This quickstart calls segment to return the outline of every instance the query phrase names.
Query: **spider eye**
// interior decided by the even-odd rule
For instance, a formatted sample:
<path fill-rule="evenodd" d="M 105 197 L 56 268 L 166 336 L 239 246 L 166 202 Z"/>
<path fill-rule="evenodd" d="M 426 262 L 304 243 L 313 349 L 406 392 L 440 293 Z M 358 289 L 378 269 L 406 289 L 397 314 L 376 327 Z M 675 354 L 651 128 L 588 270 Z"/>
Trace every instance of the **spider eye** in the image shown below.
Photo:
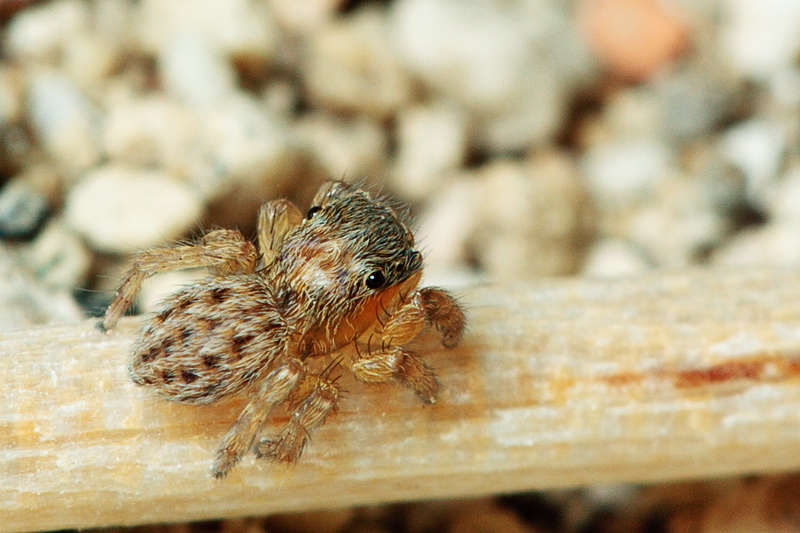
<path fill-rule="evenodd" d="M 368 288 L 373 289 L 379 289 L 385 284 L 386 280 L 385 276 L 382 271 L 376 270 L 367 276 L 366 280 L 366 284 Z"/>
<path fill-rule="evenodd" d="M 322 210 L 321 206 L 315 205 L 317 206 L 313 206 L 307 211 L 305 219 L 310 219 L 317 213 Z"/>

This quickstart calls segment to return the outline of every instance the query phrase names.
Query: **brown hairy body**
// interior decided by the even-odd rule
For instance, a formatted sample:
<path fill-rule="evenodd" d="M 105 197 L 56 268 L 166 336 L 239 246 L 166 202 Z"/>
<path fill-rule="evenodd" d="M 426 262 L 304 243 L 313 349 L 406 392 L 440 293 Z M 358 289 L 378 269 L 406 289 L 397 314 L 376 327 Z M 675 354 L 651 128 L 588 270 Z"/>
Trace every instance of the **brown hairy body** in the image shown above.
<path fill-rule="evenodd" d="M 413 389 L 424 402 L 435 403 L 438 384 L 432 371 L 419 356 L 402 348 L 428 324 L 439 330 L 444 346 L 451 347 L 459 343 L 464 327 L 464 313 L 452 296 L 438 288 L 418 288 L 422 267 L 421 255 L 414 247 L 414 236 L 391 208 L 362 189 L 342 182 L 328 182 L 319 190 L 306 216 L 285 199 L 263 204 L 258 219 L 258 249 L 235 230 L 214 230 L 197 244 L 155 248 L 138 254 L 100 325 L 105 331 L 113 327 L 131 304 L 143 281 L 154 273 L 185 268 L 208 267 L 213 275 L 172 295 L 145 324 L 132 350 L 129 371 L 134 382 L 169 400 L 195 404 L 210 403 L 237 392 L 249 395 L 247 404 L 218 449 L 211 473 L 217 478 L 225 476 L 252 447 L 258 457 L 292 463 L 300 457 L 309 436 L 336 408 L 341 393 L 330 373 L 341 359 L 337 358 L 323 371 L 312 372 L 306 363 L 309 358 L 340 355 L 346 347 L 355 347 L 347 362 L 355 377 L 362 382 L 383 383 L 392 381 Z M 256 441 L 261 427 L 280 404 L 287 404 L 291 419 L 279 434 Z"/>

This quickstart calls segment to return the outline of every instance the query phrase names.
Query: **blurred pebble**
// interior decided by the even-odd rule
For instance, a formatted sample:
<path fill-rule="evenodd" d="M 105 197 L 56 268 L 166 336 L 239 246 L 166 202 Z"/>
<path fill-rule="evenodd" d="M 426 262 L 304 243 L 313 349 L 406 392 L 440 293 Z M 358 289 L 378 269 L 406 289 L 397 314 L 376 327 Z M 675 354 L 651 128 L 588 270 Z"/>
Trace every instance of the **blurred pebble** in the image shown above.
<path fill-rule="evenodd" d="M 23 79 L 22 72 L 18 69 L 6 66 L 0 67 L 0 127 L 18 120 L 22 112 L 23 88 Z"/>
<path fill-rule="evenodd" d="M 417 242 L 425 255 L 425 275 L 429 277 L 442 273 L 448 274 L 466 264 L 469 253 L 468 248 L 476 230 L 484 191 L 483 184 L 473 172 L 465 175 L 454 176 L 443 184 L 419 218 L 418 228 L 415 233 Z"/>
<path fill-rule="evenodd" d="M 673 164 L 673 156 L 667 145 L 654 139 L 640 138 L 630 138 L 601 143 L 589 148 L 583 157 L 583 169 L 593 198 L 602 209 L 623 209 L 650 196 L 655 186 L 666 179 Z"/>
<path fill-rule="evenodd" d="M 478 262 L 496 279 L 506 281 L 531 279 L 541 276 L 572 274 L 579 268 L 581 246 L 586 237 L 587 223 L 587 197 L 577 176 L 577 170 L 569 158 L 554 152 L 541 155 L 528 162 L 495 161 L 480 170 L 484 191 L 481 197 L 480 228 L 475 237 Z"/>
<path fill-rule="evenodd" d="M 85 238 L 95 250 L 112 253 L 128 253 L 174 240 L 182 236 L 196 224 L 204 207 L 199 196 L 193 189 L 176 181 L 168 174 L 162 171 L 139 169 L 117 165 L 112 165 L 99 168 L 87 173 L 68 194 L 64 208 L 64 215 L 68 223 Z"/>
<path fill-rule="evenodd" d="M 279 35 L 277 25 L 266 3 L 252 0 L 142 0 L 139 4 L 135 25 L 138 30 L 140 43 L 147 52 L 157 56 L 169 46 L 170 41 L 177 35 L 193 34 L 206 36 L 215 48 L 234 58 L 257 59 L 266 62 L 273 60 L 279 45 Z"/>
<path fill-rule="evenodd" d="M 40 228 L 48 212 L 48 205 L 45 197 L 23 180 L 15 179 L 5 184 L 0 191 L 0 239 L 22 239 L 32 237 Z"/>
<path fill-rule="evenodd" d="M 391 33 L 395 49 L 409 69 L 440 94 L 465 106 L 474 115 L 477 141 L 490 152 L 520 150 L 549 139 L 555 132 L 562 118 L 570 91 L 557 73 L 556 60 L 550 61 L 547 55 L 549 43 L 546 23 L 552 20 L 553 6 L 546 3 L 536 4 L 542 12 L 524 13 L 484 0 L 466 3 L 455 0 L 400 0 L 394 4 L 391 14 Z"/>
<path fill-rule="evenodd" d="M 161 94 L 154 94 L 141 97 L 126 96 L 115 99 L 108 104 L 108 110 L 102 133 L 102 144 L 108 157 L 118 162 L 162 168 L 180 176 L 202 176 L 202 167 L 210 165 L 207 161 L 194 165 L 192 156 L 196 154 L 201 121 L 200 117 L 173 99 Z"/>
<path fill-rule="evenodd" d="M 723 24 L 719 35 L 721 52 L 744 74 L 755 79 L 767 78 L 787 68 L 794 66 L 800 50 L 800 33 L 797 29 L 800 25 L 800 3 L 792 0 L 725 0 L 719 3 L 723 10 Z"/>
<path fill-rule="evenodd" d="M 763 207 L 766 201 L 764 197 L 767 190 L 777 178 L 782 165 L 787 145 L 786 135 L 779 124 L 765 120 L 753 119 L 730 128 L 722 136 L 720 140 L 720 148 L 723 158 L 742 171 L 747 181 L 747 191 L 750 201 L 758 207 Z"/>
<path fill-rule="evenodd" d="M 455 172 L 462 164 L 466 155 L 468 119 L 466 113 L 452 105 L 442 104 L 409 107 L 402 110 L 397 117 L 397 141 L 398 145 L 393 176 L 393 182 L 398 191 L 410 200 L 419 200 L 428 196 L 438 188 L 444 174 Z"/>
<path fill-rule="evenodd" d="M 61 66 L 64 73 L 68 75 L 71 80 L 84 90 L 90 91 L 96 88 L 100 81 L 111 75 L 119 66 L 122 60 L 122 51 L 110 41 L 99 37 L 93 33 L 86 32 L 75 36 L 67 42 L 63 48 Z"/>
<path fill-rule="evenodd" d="M 332 18 L 338 8 L 345 3 L 345 0 L 270 0 L 269 2 L 276 17 L 283 27 L 298 33 L 307 33 L 317 28 Z"/>
<path fill-rule="evenodd" d="M 794 164 L 784 175 L 766 194 L 767 204 L 767 210 L 773 222 L 796 224 L 800 229 L 800 165 Z"/>
<path fill-rule="evenodd" d="M 740 268 L 800 266 L 800 225 L 789 223 L 776 223 L 753 228 L 747 228 L 734 235 L 723 244 L 711 257 L 711 264 L 719 266 Z"/>
<path fill-rule="evenodd" d="M 100 157 L 98 124 L 99 112 L 84 94 L 69 80 L 53 71 L 39 71 L 31 77 L 27 98 L 27 110 L 37 136 L 46 150 L 68 169 L 72 171 L 84 170 L 98 161 Z"/>
<path fill-rule="evenodd" d="M 680 15 L 657 0 L 588 0 L 578 4 L 577 22 L 599 60 L 611 72 L 629 80 L 643 80 L 663 69 L 689 47 L 689 28 Z"/>
<path fill-rule="evenodd" d="M 595 242 L 589 249 L 581 271 L 581 275 L 591 277 L 600 277 L 607 278 L 635 276 L 652 268 L 645 254 L 641 248 L 629 242 L 616 239 L 605 238 Z"/>
<path fill-rule="evenodd" d="M 237 79 L 235 71 L 217 44 L 204 34 L 186 32 L 175 35 L 165 43 L 159 56 L 159 73 L 167 93 L 175 96 L 182 102 L 197 109 L 205 110 L 220 102 L 234 93 Z"/>
<path fill-rule="evenodd" d="M 301 143 L 311 151 L 322 165 L 329 177 L 339 179 L 359 180 L 368 177 L 372 180 L 380 179 L 385 172 L 388 157 L 389 139 L 383 127 L 377 121 L 364 117 L 347 120 L 323 113 L 309 113 L 295 123 L 295 132 Z"/>
<path fill-rule="evenodd" d="M 387 25 L 383 11 L 375 6 L 369 6 L 360 9 L 346 18 L 332 21 L 314 31 L 310 36 L 304 54 L 305 59 L 301 63 L 309 98 L 316 105 L 327 110 L 356 112 L 382 119 L 391 115 L 411 98 L 411 84 L 405 73 L 400 67 L 387 40 Z"/>
<path fill-rule="evenodd" d="M 5 48 L 12 57 L 23 61 L 55 62 L 58 58 L 59 52 L 89 25 L 90 13 L 88 3 L 81 0 L 57 0 L 52 2 L 43 3 L 22 11 L 13 18 L 9 24 L 5 40 Z"/>
<path fill-rule="evenodd" d="M 28 269 L 32 271 L 36 279 L 49 287 L 70 291 L 84 285 L 92 262 L 92 257 L 75 231 L 68 227 L 59 219 L 54 219 L 48 223 L 32 243 L 20 252 Z"/>
<path fill-rule="evenodd" d="M 0 328 L 10 328 L 57 322 L 76 322 L 82 319 L 83 315 L 77 304 L 69 294 L 62 291 L 56 291 L 45 287 L 36 281 L 21 268 L 13 256 L 4 245 L 0 245 Z"/>

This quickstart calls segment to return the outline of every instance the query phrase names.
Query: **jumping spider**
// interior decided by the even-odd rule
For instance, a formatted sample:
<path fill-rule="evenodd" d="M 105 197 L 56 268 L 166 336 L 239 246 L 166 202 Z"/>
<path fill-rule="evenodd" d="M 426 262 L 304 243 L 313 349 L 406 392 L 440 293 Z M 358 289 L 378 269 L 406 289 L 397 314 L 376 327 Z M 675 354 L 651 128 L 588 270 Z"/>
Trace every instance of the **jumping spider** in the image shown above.
<path fill-rule="evenodd" d="M 335 410 L 341 393 L 329 371 L 311 371 L 305 360 L 332 354 L 336 365 L 345 347 L 355 347 L 349 365 L 357 380 L 369 383 L 396 382 L 412 389 L 425 402 L 434 403 L 439 383 L 420 356 L 402 348 L 428 324 L 440 331 L 444 347 L 458 345 L 465 325 L 463 310 L 450 294 L 438 288 L 417 288 L 422 272 L 422 256 L 415 248 L 412 233 L 389 206 L 357 187 L 336 180 L 322 185 L 305 217 L 287 200 L 269 201 L 261 207 L 258 220 L 258 249 L 238 231 L 219 229 L 206 234 L 198 244 L 154 248 L 138 254 L 99 327 L 110 330 L 129 307 L 144 280 L 155 273 L 184 268 L 208 267 L 213 276 L 185 287 L 169 297 L 143 327 L 133 346 L 128 372 L 136 384 L 150 387 L 166 400 L 203 405 L 246 390 L 249 400 L 217 450 L 212 472 L 216 478 L 224 477 L 253 446 L 260 429 L 277 406 L 286 402 L 291 419 L 279 434 L 255 442 L 256 457 L 292 463 L 300 457 L 309 435 Z"/>

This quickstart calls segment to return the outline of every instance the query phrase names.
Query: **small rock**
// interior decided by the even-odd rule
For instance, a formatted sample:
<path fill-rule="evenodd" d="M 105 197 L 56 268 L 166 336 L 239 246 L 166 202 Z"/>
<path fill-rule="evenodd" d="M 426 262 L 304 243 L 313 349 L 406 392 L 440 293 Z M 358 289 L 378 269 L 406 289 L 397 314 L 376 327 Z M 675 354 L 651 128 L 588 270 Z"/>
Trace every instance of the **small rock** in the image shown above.
<path fill-rule="evenodd" d="M 86 239 L 95 250 L 111 253 L 127 253 L 151 247 L 181 237 L 197 223 L 203 208 L 200 196 L 191 188 L 176 181 L 166 172 L 111 165 L 88 172 L 70 192 L 66 199 L 64 213 L 67 222 Z"/>
<path fill-rule="evenodd" d="M 665 144 L 654 139 L 617 139 L 590 147 L 583 157 L 583 169 L 593 198 L 603 210 L 625 209 L 651 195 L 657 184 L 666 179 L 673 165 L 673 156 Z"/>
<path fill-rule="evenodd" d="M 60 220 L 56 219 L 47 224 L 43 230 L 31 244 L 20 252 L 26 265 L 33 273 L 35 278 L 49 287 L 67 291 L 71 291 L 84 285 L 92 260 L 91 255 L 78 235 Z"/>
<path fill-rule="evenodd" d="M 119 66 L 122 60 L 122 50 L 111 41 L 101 38 L 95 33 L 86 33 L 77 35 L 66 43 L 63 50 L 61 65 L 63 71 L 78 85 L 86 91 L 95 88 L 100 81 L 110 76 Z"/>
<path fill-rule="evenodd" d="M 5 45 L 9 54 L 16 59 L 55 62 L 58 58 L 59 52 L 77 35 L 83 33 L 89 24 L 90 12 L 87 3 L 81 0 L 59 0 L 45 3 L 20 11 L 9 24 L 5 41 Z"/>
<path fill-rule="evenodd" d="M 17 69 L 10 67 L 4 66 L 0 68 L 0 128 L 11 123 L 17 122 L 20 117 L 22 110 L 23 92 L 24 92 L 22 72 Z"/>
<path fill-rule="evenodd" d="M 746 75 L 758 79 L 764 79 L 796 64 L 797 57 L 800 52 L 800 34 L 797 30 L 800 25 L 800 3 L 790 0 L 726 0 L 720 4 L 723 9 L 723 26 L 720 35 L 721 47 L 737 68 Z"/>
<path fill-rule="evenodd" d="M 383 11 L 371 6 L 360 10 L 344 19 L 334 21 L 321 27 L 311 34 L 305 53 L 306 59 L 301 66 L 304 72 L 305 84 L 311 101 L 320 107 L 335 111 L 352 111 L 382 119 L 390 116 L 411 98 L 411 84 L 396 59 L 387 39 L 387 25 Z"/>
<path fill-rule="evenodd" d="M 181 177 L 200 179 L 212 164 L 197 146 L 201 135 L 201 120 L 198 115 L 173 99 L 158 94 L 141 97 L 126 96 L 110 101 L 102 135 L 102 143 L 108 157 L 116 161 L 141 166 L 150 166 L 164 169 Z"/>
<path fill-rule="evenodd" d="M 42 71 L 32 76 L 28 90 L 27 107 L 29 117 L 40 141 L 47 151 L 69 170 L 76 171 L 88 168 L 100 159 L 98 118 L 100 113 L 84 94 L 69 80 L 54 72 Z"/>
<path fill-rule="evenodd" d="M 451 105 L 441 104 L 405 108 L 397 114 L 397 140 L 398 146 L 393 177 L 396 188 L 410 200 L 419 200 L 427 196 L 438 187 L 444 174 L 456 171 L 462 164 L 466 154 L 468 117 L 463 111 Z"/>
<path fill-rule="evenodd" d="M 519 280 L 530 279 L 540 276 L 575 273 L 581 260 L 580 249 L 585 238 L 587 209 L 586 196 L 572 162 L 561 154 L 547 153 L 527 162 L 521 163 L 505 160 L 492 162 L 480 171 L 484 188 L 481 210 L 480 229 L 475 238 L 478 261 L 491 274 L 500 280 Z"/>
<path fill-rule="evenodd" d="M 689 47 L 689 29 L 687 23 L 680 15 L 657 0 L 590 0 L 578 4 L 577 22 L 600 62 L 616 75 L 632 80 L 642 80 L 650 77 L 667 66 Z"/>
<path fill-rule="evenodd" d="M 787 146 L 787 137 L 780 125 L 764 120 L 754 119 L 738 125 L 726 131 L 720 140 L 720 147 L 723 158 L 741 170 L 747 179 L 747 191 L 750 201 L 758 207 L 764 207 L 766 200 L 764 196 L 771 185 L 777 178 L 782 165 Z"/>
<path fill-rule="evenodd" d="M 0 328 L 7 329 L 32 325 L 59 322 L 77 322 L 83 319 L 83 314 L 74 299 L 66 292 L 49 289 L 37 282 L 21 268 L 13 256 L 4 245 L 0 245 Z"/>
<path fill-rule="evenodd" d="M 473 172 L 462 176 L 454 176 L 443 185 L 420 216 L 416 237 L 417 242 L 422 245 L 425 255 L 425 276 L 438 271 L 447 273 L 464 268 L 467 264 L 471 240 L 478 226 L 480 210 L 484 188 L 482 183 Z"/>
<path fill-rule="evenodd" d="M 229 97 L 235 90 L 236 74 L 232 66 L 219 48 L 205 35 L 198 33 L 181 33 L 166 42 L 159 57 L 159 73 L 167 91 L 189 106 L 202 110 L 207 109 Z"/>
<path fill-rule="evenodd" d="M 593 244 L 590 248 L 582 268 L 581 275 L 589 277 L 598 277 L 609 278 L 634 276 L 649 270 L 651 266 L 643 250 L 629 242 L 616 239 L 601 239 Z"/>
<path fill-rule="evenodd" d="M 800 266 L 800 225 L 788 223 L 776 223 L 753 228 L 747 228 L 728 239 L 725 244 L 715 251 L 711 257 L 710 263 L 714 265 L 729 268 L 781 267 L 795 267 Z"/>
<path fill-rule="evenodd" d="M 559 13 L 551 3 L 537 3 L 538 11 L 526 3 L 527 12 L 518 6 L 480 0 L 466 3 L 455 0 L 400 0 L 394 4 L 389 21 L 393 45 L 405 65 L 429 87 L 446 98 L 461 104 L 473 114 L 476 130 L 475 141 L 490 152 L 521 150 L 552 138 L 561 123 L 571 90 L 563 81 L 568 77 L 560 69 L 557 58 L 551 57 L 552 29 L 563 27 L 552 22 L 559 20 Z"/>
<path fill-rule="evenodd" d="M 4 185 L 0 193 L 0 239 L 23 239 L 31 237 L 37 233 L 48 213 L 48 205 L 45 197 L 23 180 L 15 179 Z"/>
<path fill-rule="evenodd" d="M 350 177 L 356 179 L 367 177 L 378 179 L 384 175 L 387 163 L 389 140 L 385 130 L 377 121 L 362 117 L 346 120 L 322 113 L 311 113 L 296 122 L 295 131 L 300 140 L 317 158 L 329 176 L 338 179 Z"/>
<path fill-rule="evenodd" d="M 146 51 L 154 55 L 160 55 L 169 45 L 174 36 L 187 34 L 202 35 L 210 39 L 213 46 L 232 58 L 272 60 L 276 53 L 279 45 L 279 32 L 275 21 L 266 3 L 253 0 L 143 0 L 139 5 L 137 25 L 141 44 Z"/>
<path fill-rule="evenodd" d="M 270 4 L 276 17 L 283 27 L 298 33 L 306 34 L 318 28 L 331 19 L 341 5 L 345 3 L 345 0 L 270 0 Z"/>

